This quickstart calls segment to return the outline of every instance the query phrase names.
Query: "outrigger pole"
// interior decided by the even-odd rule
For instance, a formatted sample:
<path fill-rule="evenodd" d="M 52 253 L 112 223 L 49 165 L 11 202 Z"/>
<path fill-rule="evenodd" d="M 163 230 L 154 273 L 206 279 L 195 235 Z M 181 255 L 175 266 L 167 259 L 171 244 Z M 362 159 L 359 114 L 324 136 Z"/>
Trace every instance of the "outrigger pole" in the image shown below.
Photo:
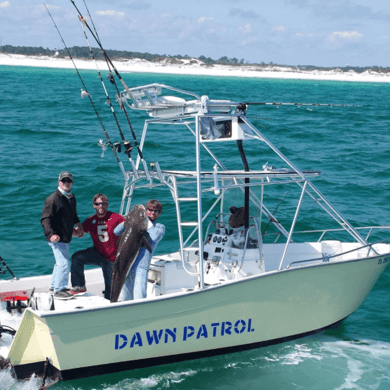
<path fill-rule="evenodd" d="M 287 105 L 298 106 L 298 107 L 303 106 L 313 106 L 317 107 L 317 106 L 338 107 L 360 107 L 360 105 L 356 105 L 336 104 L 331 104 L 323 103 L 325 104 L 311 103 L 293 103 L 287 102 L 283 103 L 279 102 L 246 102 L 242 104 L 249 105 L 271 105 L 279 107 L 279 106 L 283 105 Z"/>
<path fill-rule="evenodd" d="M 123 79 L 108 55 L 105 51 L 97 34 L 96 29 L 93 22 L 87 6 L 84 0 L 85 6 L 90 17 L 95 30 L 95 34 L 92 30 L 78 8 L 73 0 L 70 0 L 79 15 L 79 18 L 82 24 L 87 27 L 92 36 L 95 40 L 99 46 L 108 66 L 110 74 L 110 81 L 115 85 L 118 95 L 118 99 L 120 95 L 118 87 L 112 74 L 111 68 L 112 68 L 122 84 L 125 89 L 131 97 L 131 92 Z M 120 100 L 119 102 L 120 106 L 123 111 L 124 112 L 131 131 L 135 146 L 136 146 L 138 154 L 144 166 L 145 172 L 147 172 L 146 162 L 143 157 L 142 151 L 139 146 L 136 136 L 124 105 Z"/>
<path fill-rule="evenodd" d="M 58 28 L 46 4 L 44 4 L 45 8 L 46 8 L 48 13 L 52 20 L 55 27 L 70 58 L 79 77 L 93 108 L 100 123 L 104 133 L 116 159 L 123 175 L 125 178 L 125 170 L 122 163 L 119 158 L 116 151 L 114 146 L 107 132 L 101 119 L 95 106 L 84 82 L 75 63 L 71 54 Z"/>

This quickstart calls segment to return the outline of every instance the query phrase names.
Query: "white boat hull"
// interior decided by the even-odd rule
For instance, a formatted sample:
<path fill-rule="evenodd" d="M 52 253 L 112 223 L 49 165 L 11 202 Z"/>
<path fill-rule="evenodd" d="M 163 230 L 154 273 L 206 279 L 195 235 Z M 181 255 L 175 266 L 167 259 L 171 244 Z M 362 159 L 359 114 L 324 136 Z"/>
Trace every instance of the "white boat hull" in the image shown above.
<path fill-rule="evenodd" d="M 343 320 L 359 308 L 389 262 L 388 256 L 382 256 L 297 268 L 255 276 L 201 290 L 158 297 L 151 299 L 111 304 L 90 309 L 76 308 L 70 311 L 36 311 L 27 309 L 9 353 L 9 358 L 19 378 L 29 377 L 49 357 L 52 371 L 65 380 L 156 365 L 271 345 L 317 332 Z"/>

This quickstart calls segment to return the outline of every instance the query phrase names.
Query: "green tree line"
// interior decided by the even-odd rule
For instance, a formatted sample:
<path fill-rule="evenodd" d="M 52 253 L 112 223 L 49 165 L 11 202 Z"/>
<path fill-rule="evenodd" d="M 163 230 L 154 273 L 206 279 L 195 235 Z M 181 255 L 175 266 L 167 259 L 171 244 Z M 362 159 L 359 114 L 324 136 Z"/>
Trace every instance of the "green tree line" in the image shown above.
<path fill-rule="evenodd" d="M 180 60 L 194 58 L 187 55 L 166 55 L 126 51 L 107 49 L 106 52 L 111 58 L 116 59 L 124 58 L 125 59 L 135 58 L 144 59 L 148 61 L 161 61 L 165 59 L 173 59 Z M 64 49 L 52 49 L 40 47 L 14 46 L 10 45 L 3 45 L 1 52 L 12 54 L 33 55 L 40 55 L 53 56 L 57 54 L 59 56 L 67 56 L 68 52 Z M 234 65 L 244 65 L 244 59 L 239 60 L 235 58 L 222 57 L 217 60 L 201 55 L 198 59 L 209 65 L 217 64 Z M 91 58 L 90 49 L 87 47 L 75 46 L 68 48 L 73 58 Z M 103 54 L 99 48 L 91 48 L 96 59 L 103 59 Z"/>

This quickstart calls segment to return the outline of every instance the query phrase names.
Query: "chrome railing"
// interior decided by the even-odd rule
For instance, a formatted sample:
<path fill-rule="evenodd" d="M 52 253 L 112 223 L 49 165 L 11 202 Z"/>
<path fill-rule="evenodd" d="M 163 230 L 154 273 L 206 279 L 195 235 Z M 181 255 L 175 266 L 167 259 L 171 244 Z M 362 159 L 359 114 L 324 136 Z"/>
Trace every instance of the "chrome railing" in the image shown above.
<path fill-rule="evenodd" d="M 362 249 L 367 248 L 367 258 L 372 249 L 375 252 L 372 248 L 374 245 L 382 244 L 390 242 L 390 238 L 387 238 L 387 239 L 365 245 L 360 246 L 357 248 L 337 254 L 331 255 L 327 255 L 325 259 L 325 257 L 310 259 L 304 260 L 300 260 L 292 262 L 287 265 L 286 269 L 288 269 L 293 265 L 310 262 L 317 261 L 323 261 L 323 263 L 326 258 L 326 262 L 330 262 L 330 259 L 343 256 L 347 254 L 362 250 Z"/>
<path fill-rule="evenodd" d="M 336 229 L 330 229 L 312 230 L 298 231 L 294 231 L 293 235 L 300 234 L 312 234 L 321 233 L 320 238 L 316 241 L 318 242 L 322 242 L 323 238 L 326 233 L 330 233 L 344 231 L 346 230 L 343 228 L 338 228 Z M 370 230 L 365 238 L 366 242 L 367 241 L 371 235 L 371 233 L 375 230 L 390 230 L 390 226 L 367 226 L 365 227 L 356 227 L 353 229 L 358 230 Z M 281 235 L 279 232 L 275 232 L 277 233 L 266 233 L 262 236 L 265 237 L 277 236 L 276 240 L 273 242 L 275 243 L 277 242 Z"/>

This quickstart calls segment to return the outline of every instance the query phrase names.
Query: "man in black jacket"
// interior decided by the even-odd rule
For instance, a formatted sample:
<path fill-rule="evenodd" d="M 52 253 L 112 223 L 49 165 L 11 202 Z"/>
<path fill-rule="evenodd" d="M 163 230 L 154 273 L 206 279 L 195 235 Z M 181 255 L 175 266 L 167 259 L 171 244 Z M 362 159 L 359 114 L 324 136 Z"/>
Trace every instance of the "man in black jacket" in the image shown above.
<path fill-rule="evenodd" d="M 82 227 L 76 211 L 77 205 L 75 196 L 70 192 L 73 184 L 73 175 L 69 172 L 65 171 L 60 173 L 58 180 L 58 187 L 56 191 L 46 198 L 41 218 L 41 223 L 43 227 L 45 235 L 49 245 L 53 251 L 55 259 L 55 263 L 51 281 L 50 290 L 54 292 L 54 298 L 61 299 L 70 299 L 74 297 L 66 289 L 68 283 L 69 273 L 69 245 L 73 235 L 80 236 L 83 234 Z"/>

